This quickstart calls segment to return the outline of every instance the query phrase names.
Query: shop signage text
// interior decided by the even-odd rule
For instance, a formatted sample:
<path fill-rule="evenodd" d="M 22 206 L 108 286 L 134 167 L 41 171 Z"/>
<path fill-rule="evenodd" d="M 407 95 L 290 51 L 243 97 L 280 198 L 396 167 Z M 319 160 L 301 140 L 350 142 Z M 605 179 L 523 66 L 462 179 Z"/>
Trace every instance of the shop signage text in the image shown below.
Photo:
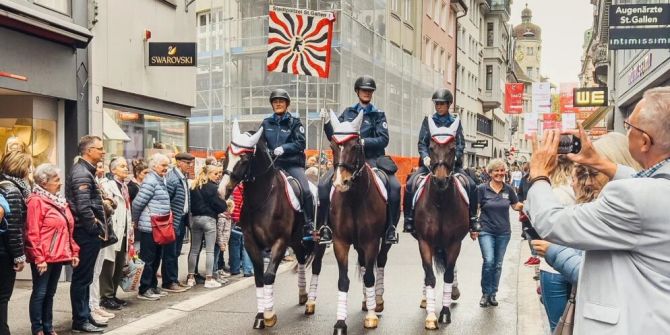
<path fill-rule="evenodd" d="M 472 143 L 472 147 L 475 148 L 484 148 L 488 147 L 488 140 L 476 140 L 476 141 Z"/>
<path fill-rule="evenodd" d="M 596 88 L 575 88 L 573 94 L 574 98 L 573 105 L 575 107 L 593 107 L 608 106 L 608 92 L 607 87 L 598 87 Z"/>
<path fill-rule="evenodd" d="M 197 51 L 196 43 L 179 43 L 149 42 L 149 66 L 196 66 L 197 59 L 196 55 Z"/>
<path fill-rule="evenodd" d="M 645 75 L 651 69 L 652 65 L 652 55 L 653 54 L 649 53 L 639 62 L 632 68 L 629 74 L 628 81 L 629 86 L 636 82 Z"/>
<path fill-rule="evenodd" d="M 525 87 L 523 83 L 505 83 L 505 108 L 504 112 L 508 114 L 519 114 L 523 113 L 523 101 L 524 89 Z"/>
<path fill-rule="evenodd" d="M 617 5 L 611 5 L 609 13 L 609 19 L 610 27 L 636 26 L 655 25 L 670 25 L 670 4 L 639 4 Z"/>

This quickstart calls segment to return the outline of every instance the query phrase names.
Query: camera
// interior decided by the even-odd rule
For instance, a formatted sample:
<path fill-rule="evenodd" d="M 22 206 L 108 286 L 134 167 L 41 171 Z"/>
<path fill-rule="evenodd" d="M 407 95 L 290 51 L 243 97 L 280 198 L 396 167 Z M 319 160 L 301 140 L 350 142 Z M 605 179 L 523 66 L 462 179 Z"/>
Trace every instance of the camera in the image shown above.
<path fill-rule="evenodd" d="M 561 135 L 559 142 L 558 154 L 566 154 L 571 153 L 576 154 L 580 152 L 581 148 L 581 140 L 577 137 L 573 135 Z"/>

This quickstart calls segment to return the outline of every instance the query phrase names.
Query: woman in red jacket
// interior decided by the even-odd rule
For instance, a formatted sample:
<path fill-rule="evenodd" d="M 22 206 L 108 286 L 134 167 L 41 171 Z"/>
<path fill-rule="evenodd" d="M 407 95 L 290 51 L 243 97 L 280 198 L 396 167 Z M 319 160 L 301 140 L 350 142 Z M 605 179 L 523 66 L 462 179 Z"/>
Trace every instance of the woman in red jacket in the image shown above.
<path fill-rule="evenodd" d="M 58 167 L 47 163 L 37 167 L 33 175 L 36 184 L 32 193 L 27 200 L 26 239 L 25 247 L 27 259 L 31 264 L 33 283 L 33 291 L 30 298 L 29 311 L 31 322 L 31 329 L 33 334 L 56 334 L 53 328 L 53 300 L 63 265 L 71 263 L 74 268 L 79 264 L 79 247 L 72 237 L 74 225 L 74 219 L 67 202 L 63 196 L 59 193 L 62 185 Z"/>

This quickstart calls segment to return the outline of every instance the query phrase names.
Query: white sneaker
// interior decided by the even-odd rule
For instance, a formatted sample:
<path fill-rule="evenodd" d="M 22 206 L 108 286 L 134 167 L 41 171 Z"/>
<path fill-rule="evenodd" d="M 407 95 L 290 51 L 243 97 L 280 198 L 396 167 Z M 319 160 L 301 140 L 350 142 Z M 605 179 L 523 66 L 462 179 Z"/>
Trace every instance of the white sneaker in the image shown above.
<path fill-rule="evenodd" d="M 195 278 L 188 278 L 186 284 L 189 287 L 194 287 L 196 285 Z"/>
<path fill-rule="evenodd" d="M 222 286 L 222 284 L 213 279 L 208 279 L 210 280 L 206 280 L 204 286 L 206 288 L 218 288 Z"/>
<path fill-rule="evenodd" d="M 100 315 L 96 313 L 91 313 L 91 317 L 93 320 L 94 321 L 99 324 L 107 324 L 109 320 L 108 318 L 103 317 Z"/>
<path fill-rule="evenodd" d="M 228 280 L 224 278 L 220 277 L 219 277 L 215 279 L 217 282 L 223 285 L 227 284 L 228 282 Z"/>
<path fill-rule="evenodd" d="M 91 312 L 94 313 L 104 318 L 111 319 L 113 319 L 115 316 L 116 315 L 107 311 L 101 307 L 98 308 Z"/>
<path fill-rule="evenodd" d="M 226 278 L 231 276 L 231 274 L 230 273 L 223 270 L 219 270 L 218 273 L 221 278 Z"/>

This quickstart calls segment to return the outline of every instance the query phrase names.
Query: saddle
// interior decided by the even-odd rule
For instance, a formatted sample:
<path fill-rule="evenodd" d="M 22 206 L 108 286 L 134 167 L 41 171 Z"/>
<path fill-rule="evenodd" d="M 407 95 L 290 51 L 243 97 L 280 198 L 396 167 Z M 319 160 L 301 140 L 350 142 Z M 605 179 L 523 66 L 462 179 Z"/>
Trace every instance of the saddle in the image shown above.
<path fill-rule="evenodd" d="M 430 175 L 426 174 L 427 175 L 422 175 L 415 179 L 414 183 L 412 185 L 415 190 L 414 196 L 412 200 L 412 207 L 414 207 L 423 194 L 423 192 L 425 189 L 425 184 L 430 180 Z M 461 196 L 465 203 L 469 205 L 469 197 L 467 192 L 467 188 L 469 185 L 468 178 L 460 173 L 454 174 L 457 187 Z"/>
<path fill-rule="evenodd" d="M 285 188 L 285 194 L 290 203 L 294 210 L 301 212 L 302 210 L 301 203 L 300 199 L 302 199 L 302 192 L 304 192 L 299 182 L 294 178 L 283 171 L 280 171 L 280 175 L 284 178 L 286 187 Z"/>
<path fill-rule="evenodd" d="M 374 182 L 375 186 L 379 192 L 382 196 L 385 202 L 388 202 L 389 184 L 389 179 L 387 174 L 383 171 L 377 168 L 373 168 L 368 165 L 367 167 L 371 169 L 374 173 Z M 335 190 L 335 186 L 331 186 L 329 197 L 332 199 L 333 194 Z"/>

